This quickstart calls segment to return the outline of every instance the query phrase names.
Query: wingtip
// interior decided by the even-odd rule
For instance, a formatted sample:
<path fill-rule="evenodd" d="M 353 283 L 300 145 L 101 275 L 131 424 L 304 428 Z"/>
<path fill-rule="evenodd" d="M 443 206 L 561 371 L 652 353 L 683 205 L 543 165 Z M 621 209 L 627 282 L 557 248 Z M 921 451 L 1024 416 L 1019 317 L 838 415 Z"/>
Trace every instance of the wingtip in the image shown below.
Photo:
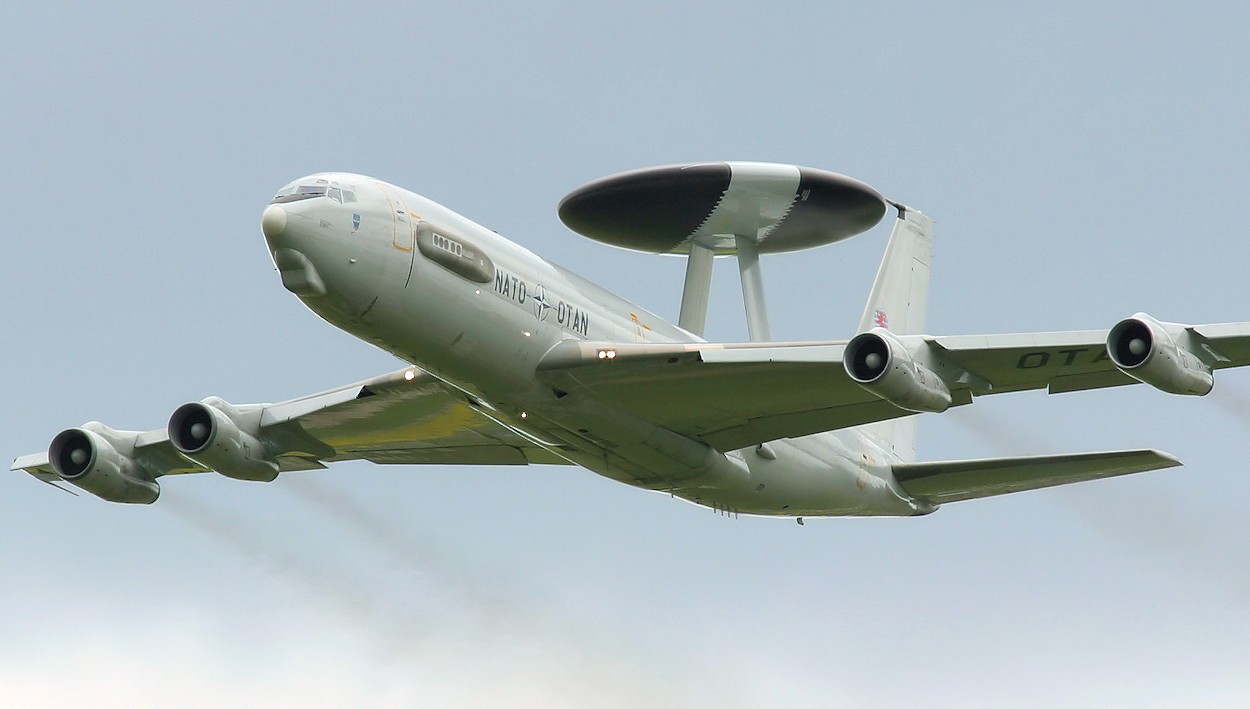
<path fill-rule="evenodd" d="M 46 453 L 34 453 L 20 456 L 14 459 L 11 466 L 10 471 L 17 471 L 21 470 L 29 472 L 41 468 L 51 468 Z"/>
<path fill-rule="evenodd" d="M 1153 449 L 1149 451 L 1155 456 L 1163 461 L 1159 468 L 1167 468 L 1183 466 L 1184 464 L 1179 458 L 1169 453 Z"/>

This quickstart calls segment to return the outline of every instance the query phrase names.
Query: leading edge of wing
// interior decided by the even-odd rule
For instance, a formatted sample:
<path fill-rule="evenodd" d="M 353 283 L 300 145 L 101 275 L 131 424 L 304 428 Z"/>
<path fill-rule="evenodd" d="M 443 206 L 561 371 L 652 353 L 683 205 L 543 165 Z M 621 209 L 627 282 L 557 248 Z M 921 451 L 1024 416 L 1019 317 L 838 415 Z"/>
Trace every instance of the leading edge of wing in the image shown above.
<path fill-rule="evenodd" d="M 1181 461 L 1167 453 L 1149 449 L 1123 451 L 901 464 L 893 466 L 894 477 L 908 494 L 935 504 L 987 497 L 1084 481 L 1180 466 Z"/>

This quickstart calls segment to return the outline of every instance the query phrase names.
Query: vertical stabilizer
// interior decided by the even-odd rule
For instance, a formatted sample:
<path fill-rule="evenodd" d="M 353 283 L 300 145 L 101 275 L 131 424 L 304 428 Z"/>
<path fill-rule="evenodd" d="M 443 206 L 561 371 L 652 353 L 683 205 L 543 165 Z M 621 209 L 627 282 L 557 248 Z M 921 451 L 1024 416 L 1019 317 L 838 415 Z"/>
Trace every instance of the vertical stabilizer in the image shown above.
<path fill-rule="evenodd" d="M 898 335 L 922 334 L 926 319 L 934 222 L 919 211 L 900 205 L 895 205 L 899 212 L 857 331 L 861 333 L 876 327 L 883 327 Z"/>
<path fill-rule="evenodd" d="M 934 222 L 920 212 L 895 203 L 899 212 L 857 331 L 861 333 L 882 326 L 897 335 L 922 334 L 926 323 Z M 865 433 L 884 449 L 891 450 L 904 462 L 915 462 L 915 416 L 909 416 L 864 427 Z"/>

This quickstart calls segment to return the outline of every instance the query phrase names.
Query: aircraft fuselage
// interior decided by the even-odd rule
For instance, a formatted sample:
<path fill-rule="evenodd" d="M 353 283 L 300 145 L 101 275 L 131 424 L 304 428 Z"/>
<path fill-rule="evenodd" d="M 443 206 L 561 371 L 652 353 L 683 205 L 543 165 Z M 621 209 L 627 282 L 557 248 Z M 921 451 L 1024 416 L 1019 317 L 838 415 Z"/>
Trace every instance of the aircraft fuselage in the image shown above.
<path fill-rule="evenodd" d="M 894 456 L 854 429 L 772 442 L 726 453 L 585 397 L 566 394 L 538 381 L 535 365 L 556 345 L 568 339 L 600 343 L 680 343 L 702 339 L 432 201 L 389 184 L 359 175 L 336 173 L 310 176 L 292 183 L 265 212 L 264 233 L 287 288 L 326 321 L 425 370 L 461 392 L 485 415 L 515 430 L 561 458 L 618 481 L 663 492 L 730 513 L 785 515 L 903 515 L 928 513 L 934 507 L 912 500 L 897 484 L 889 468 Z"/>

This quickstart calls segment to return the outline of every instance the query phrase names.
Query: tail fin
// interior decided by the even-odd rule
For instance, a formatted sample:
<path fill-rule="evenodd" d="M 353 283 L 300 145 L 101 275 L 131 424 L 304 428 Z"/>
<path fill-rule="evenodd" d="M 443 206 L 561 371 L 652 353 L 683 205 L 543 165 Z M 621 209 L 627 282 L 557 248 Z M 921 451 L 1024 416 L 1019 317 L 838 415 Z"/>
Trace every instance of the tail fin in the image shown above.
<path fill-rule="evenodd" d="M 920 212 L 895 203 L 898 215 L 857 331 L 861 333 L 876 327 L 883 327 L 898 335 L 922 334 L 926 321 L 934 222 Z M 915 462 L 915 417 L 910 416 L 867 426 L 864 430 L 882 448 L 893 451 L 903 462 Z"/>
<path fill-rule="evenodd" d="M 934 222 L 922 213 L 901 205 L 895 205 L 899 213 L 857 331 L 861 333 L 876 327 L 883 327 L 898 335 L 922 334 L 926 321 L 930 266 Z"/>

